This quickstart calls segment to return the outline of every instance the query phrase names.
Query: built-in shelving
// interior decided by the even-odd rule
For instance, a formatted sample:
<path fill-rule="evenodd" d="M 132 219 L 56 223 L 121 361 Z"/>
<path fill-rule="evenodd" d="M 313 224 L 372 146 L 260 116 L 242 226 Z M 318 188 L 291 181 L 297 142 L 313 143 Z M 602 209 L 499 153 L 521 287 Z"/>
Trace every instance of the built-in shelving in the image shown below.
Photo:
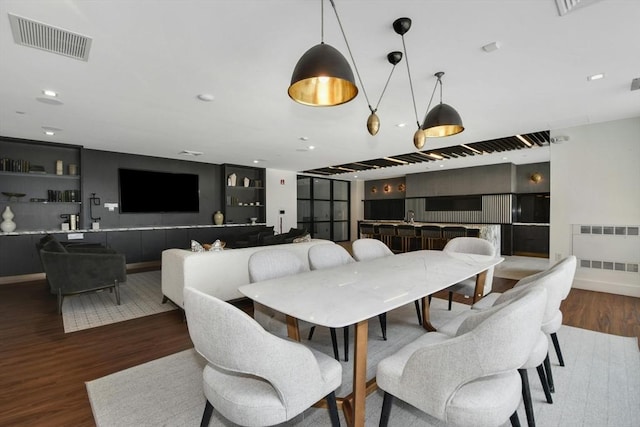
<path fill-rule="evenodd" d="M 242 224 L 251 222 L 251 218 L 256 218 L 257 223 L 262 223 L 266 221 L 265 196 L 265 170 L 262 168 L 257 168 L 237 165 L 223 164 L 222 169 L 224 186 L 222 204 L 224 207 L 224 222 L 228 224 L 238 223 Z"/>

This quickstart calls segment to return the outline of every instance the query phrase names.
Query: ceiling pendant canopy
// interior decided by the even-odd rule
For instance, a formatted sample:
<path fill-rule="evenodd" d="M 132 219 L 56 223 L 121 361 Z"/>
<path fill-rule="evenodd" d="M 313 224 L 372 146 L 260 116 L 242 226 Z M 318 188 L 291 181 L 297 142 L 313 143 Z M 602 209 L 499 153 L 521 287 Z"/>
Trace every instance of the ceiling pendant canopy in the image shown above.
<path fill-rule="evenodd" d="M 334 106 L 346 103 L 355 98 L 358 93 L 358 89 L 355 84 L 354 75 L 349 64 L 346 59 L 338 50 L 324 42 L 324 15 L 323 10 L 324 1 L 321 0 L 321 43 L 310 48 L 298 61 L 293 72 L 288 92 L 289 96 L 295 101 L 302 104 L 312 106 Z M 341 28 L 342 29 L 334 2 L 330 0 Z M 343 36 L 346 43 L 346 37 L 342 31 Z"/>

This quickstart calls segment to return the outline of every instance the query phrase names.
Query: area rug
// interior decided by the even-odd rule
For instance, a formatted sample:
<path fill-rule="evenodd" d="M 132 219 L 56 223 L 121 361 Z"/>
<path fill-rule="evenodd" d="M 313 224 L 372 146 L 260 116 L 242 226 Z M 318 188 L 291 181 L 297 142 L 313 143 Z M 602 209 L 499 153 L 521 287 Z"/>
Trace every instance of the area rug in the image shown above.
<path fill-rule="evenodd" d="M 505 260 L 494 268 L 494 277 L 517 280 L 519 280 L 525 277 L 548 269 L 552 264 L 548 258 L 529 257 L 521 256 L 502 256 Z"/>
<path fill-rule="evenodd" d="M 553 405 L 547 404 L 535 371 L 529 374 L 537 426 L 637 427 L 640 416 L 640 356 L 637 339 L 616 336 L 563 326 L 558 333 L 563 350 L 566 366 L 559 367 L 553 352 L 551 356 L 556 389 Z M 87 383 L 87 389 L 96 423 L 100 427 L 139 426 L 198 426 L 205 401 L 202 389 L 202 371 L 205 361 L 192 349 L 137 366 Z M 388 314 L 388 341 L 381 341 L 378 320 L 371 320 L 369 331 L 368 378 L 374 377 L 377 362 L 425 332 L 417 324 L 414 308 L 410 304 Z M 445 424 L 396 399 L 391 414 L 390 426 L 429 426 L 440 427 Z M 290 426 L 330 426 L 326 409 L 311 408 L 285 425 Z M 366 426 L 378 426 L 383 393 L 379 390 L 367 398 Z M 434 298 L 432 305 L 432 321 L 436 327 L 458 311 L 469 308 L 456 303 L 453 312 L 446 311 L 446 302 Z M 325 328 L 318 328 L 312 341 L 302 342 L 331 355 L 330 337 Z M 352 362 L 343 362 L 343 383 L 336 395 L 345 395 L 351 387 Z M 229 426 L 233 425 L 214 411 L 211 426 Z M 522 404 L 518 411 L 521 423 L 527 424 Z M 341 424 L 346 425 L 341 412 Z"/>
<path fill-rule="evenodd" d="M 117 305 L 115 294 L 107 290 L 64 297 L 63 301 L 62 314 L 65 333 L 73 332 L 89 328 L 96 327 L 172 310 L 177 308 L 170 301 L 162 305 L 161 276 L 161 270 L 142 272 L 143 273 L 128 274 L 126 283 L 120 284 L 121 305 Z"/>

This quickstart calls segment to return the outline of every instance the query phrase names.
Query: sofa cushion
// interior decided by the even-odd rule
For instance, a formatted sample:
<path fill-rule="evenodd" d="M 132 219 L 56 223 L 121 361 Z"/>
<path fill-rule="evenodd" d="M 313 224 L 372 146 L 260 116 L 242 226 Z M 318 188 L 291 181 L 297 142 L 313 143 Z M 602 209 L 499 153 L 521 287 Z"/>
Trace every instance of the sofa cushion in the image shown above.
<path fill-rule="evenodd" d="M 42 249 L 46 251 L 51 252 L 66 253 L 67 251 L 63 245 L 54 237 L 52 236 L 51 235 L 49 239 L 47 239 L 46 240 L 47 236 L 40 240 L 46 239 L 45 242 L 42 246 Z"/>

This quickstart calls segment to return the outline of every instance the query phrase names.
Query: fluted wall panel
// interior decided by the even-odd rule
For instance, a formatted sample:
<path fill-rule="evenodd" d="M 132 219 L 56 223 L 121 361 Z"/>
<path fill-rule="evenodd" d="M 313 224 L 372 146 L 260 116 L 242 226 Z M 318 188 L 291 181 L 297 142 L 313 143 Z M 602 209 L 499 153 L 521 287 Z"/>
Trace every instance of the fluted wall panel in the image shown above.
<path fill-rule="evenodd" d="M 415 220 L 421 222 L 465 223 L 486 223 L 505 224 L 512 223 L 512 207 L 515 202 L 515 196 L 512 194 L 499 194 L 495 195 L 482 195 L 482 211 L 425 211 L 425 198 L 412 198 L 406 199 L 405 205 L 407 209 L 415 211 Z"/>

